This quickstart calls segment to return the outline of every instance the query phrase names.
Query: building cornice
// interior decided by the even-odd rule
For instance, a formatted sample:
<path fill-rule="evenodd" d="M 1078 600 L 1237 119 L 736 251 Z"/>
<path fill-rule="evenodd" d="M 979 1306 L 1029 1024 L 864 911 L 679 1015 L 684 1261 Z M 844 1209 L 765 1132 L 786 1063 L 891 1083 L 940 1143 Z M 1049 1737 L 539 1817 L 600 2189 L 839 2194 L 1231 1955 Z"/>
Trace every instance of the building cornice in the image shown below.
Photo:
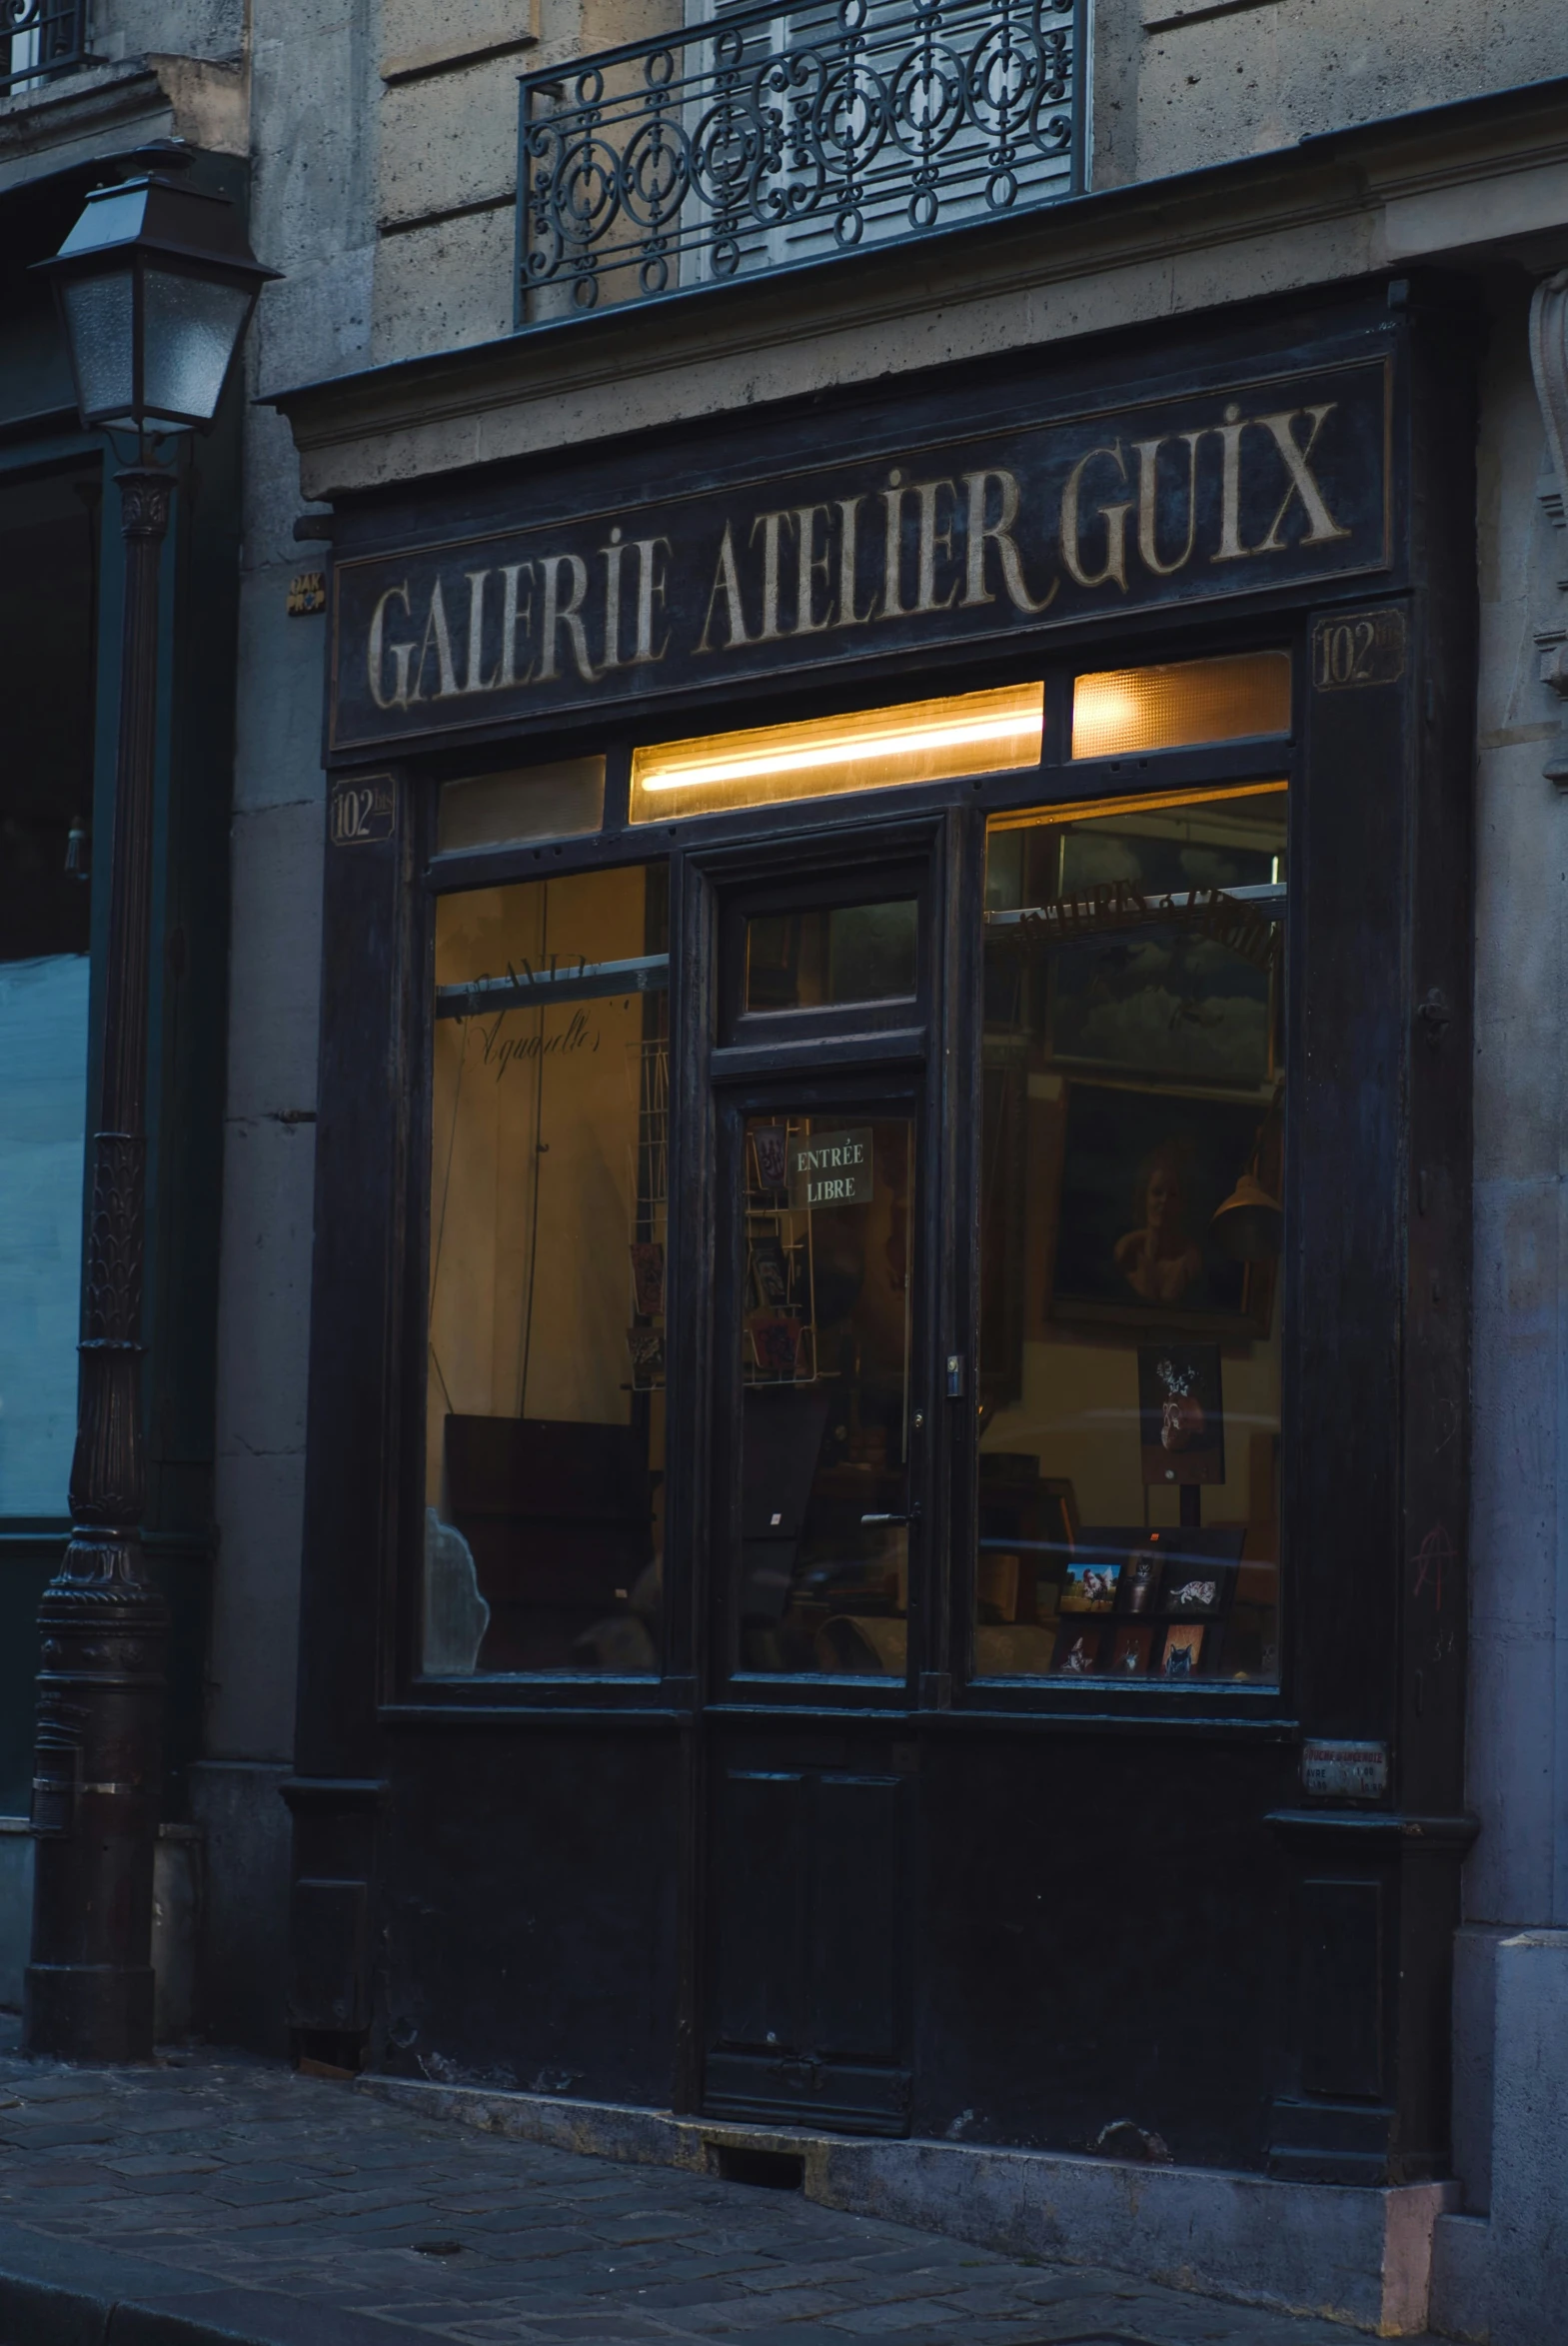
<path fill-rule="evenodd" d="M 501 339 L 269 395 L 294 429 L 306 497 L 327 499 L 760 405 L 1184 315 L 1426 261 L 1489 267 L 1502 257 L 1539 269 L 1568 258 L 1568 78 L 1341 132 L 1174 178 L 1095 192 L 1038 211 L 759 278 L 545 324 Z"/>

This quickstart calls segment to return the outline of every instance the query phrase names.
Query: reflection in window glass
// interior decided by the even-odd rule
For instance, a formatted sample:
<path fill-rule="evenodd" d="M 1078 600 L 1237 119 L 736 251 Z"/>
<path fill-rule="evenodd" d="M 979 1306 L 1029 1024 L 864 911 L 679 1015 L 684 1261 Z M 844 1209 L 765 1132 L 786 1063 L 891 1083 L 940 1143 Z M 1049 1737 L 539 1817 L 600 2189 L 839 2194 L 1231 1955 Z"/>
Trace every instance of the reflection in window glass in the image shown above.
<path fill-rule="evenodd" d="M 658 1667 L 662 1611 L 668 1123 L 667 868 L 656 865 L 442 897 L 437 909 L 423 1662 L 428 1674 L 542 1670 L 651 1671 Z"/>
<path fill-rule="evenodd" d="M 916 988 L 917 902 L 909 900 L 757 915 L 747 922 L 746 1007 L 751 1012 L 810 1008 L 912 997 Z"/>
<path fill-rule="evenodd" d="M 441 854 L 597 832 L 603 825 L 607 762 L 601 755 L 452 781 L 443 785 L 439 795 L 437 852 Z"/>
<path fill-rule="evenodd" d="M 975 1666 L 977 1675 L 1113 1678 L 1138 1683 L 1274 1681 L 1278 1670 L 1278 1494 L 1283 1122 L 1282 989 L 1287 801 L 1283 785 L 1011 817 L 991 827 L 986 877 L 981 1355 Z"/>
<path fill-rule="evenodd" d="M 781 1113 L 750 1120 L 743 1155 L 745 1257 L 740 1354 L 743 1421 L 741 1536 L 738 1604 L 741 1666 L 749 1670 L 903 1676 L 906 1652 L 911 1220 L 913 1201 L 912 1127 L 909 1118 Z"/>

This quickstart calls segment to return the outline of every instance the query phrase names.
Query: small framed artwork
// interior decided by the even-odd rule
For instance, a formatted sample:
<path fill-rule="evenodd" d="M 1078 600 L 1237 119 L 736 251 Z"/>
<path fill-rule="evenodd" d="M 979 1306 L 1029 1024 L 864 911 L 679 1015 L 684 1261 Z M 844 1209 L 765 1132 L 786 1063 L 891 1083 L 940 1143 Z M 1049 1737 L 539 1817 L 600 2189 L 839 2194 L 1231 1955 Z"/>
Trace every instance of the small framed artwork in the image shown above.
<path fill-rule="evenodd" d="M 1158 1674 L 1165 1679 L 1185 1678 L 1200 1674 L 1203 1644 L 1207 1631 L 1201 1622 L 1177 1622 L 1167 1628 L 1159 1659 Z"/>
<path fill-rule="evenodd" d="M 1069 1562 L 1062 1578 L 1058 1608 L 1062 1614 L 1108 1613 L 1115 1609 L 1116 1592 L 1122 1566 L 1108 1556 L 1091 1560 Z"/>
<path fill-rule="evenodd" d="M 1160 1596 L 1160 1611 L 1164 1616 L 1197 1619 L 1215 1618 L 1227 1609 L 1235 1577 L 1235 1566 L 1177 1554 L 1165 1560 Z"/>
<path fill-rule="evenodd" d="M 1107 1674 L 1118 1677 L 1139 1677 L 1148 1675 L 1155 1632 L 1152 1625 L 1141 1623 L 1123 1623 L 1114 1628 Z"/>
<path fill-rule="evenodd" d="M 633 1274 L 636 1312 L 652 1318 L 664 1313 L 665 1270 L 665 1250 L 662 1244 L 649 1241 L 633 1241 L 630 1246 Z"/>
<path fill-rule="evenodd" d="M 783 1190 L 786 1183 L 787 1129 L 782 1125 L 753 1126 L 751 1135 L 755 1152 L 760 1186 L 768 1191 Z"/>
<path fill-rule="evenodd" d="M 663 1330 L 644 1326 L 634 1326 L 626 1332 L 632 1367 L 633 1386 L 635 1390 L 651 1390 L 663 1382 L 665 1363 Z"/>
<path fill-rule="evenodd" d="M 753 1241 L 752 1256 L 754 1276 L 760 1300 L 767 1308 L 778 1309 L 787 1301 L 789 1288 L 789 1264 L 783 1246 L 778 1239 L 764 1238 Z"/>
<path fill-rule="evenodd" d="M 1096 1624 L 1075 1623 L 1061 1628 L 1057 1634 L 1050 1665 L 1052 1674 L 1071 1676 L 1087 1676 L 1100 1674 L 1100 1653 L 1104 1638 L 1104 1630 Z"/>
<path fill-rule="evenodd" d="M 1147 1485 L 1223 1483 L 1225 1464 L 1220 1345 L 1178 1340 L 1139 1345 L 1137 1354 L 1142 1479 Z"/>
<path fill-rule="evenodd" d="M 1147 1614 L 1153 1610 L 1159 1571 L 1159 1557 L 1151 1552 L 1129 1555 L 1121 1578 L 1120 1589 L 1121 1611 L 1130 1614 Z"/>
<path fill-rule="evenodd" d="M 793 1378 L 796 1373 L 799 1352 L 800 1322 L 783 1315 L 758 1314 L 748 1324 L 758 1369 L 767 1377 Z"/>

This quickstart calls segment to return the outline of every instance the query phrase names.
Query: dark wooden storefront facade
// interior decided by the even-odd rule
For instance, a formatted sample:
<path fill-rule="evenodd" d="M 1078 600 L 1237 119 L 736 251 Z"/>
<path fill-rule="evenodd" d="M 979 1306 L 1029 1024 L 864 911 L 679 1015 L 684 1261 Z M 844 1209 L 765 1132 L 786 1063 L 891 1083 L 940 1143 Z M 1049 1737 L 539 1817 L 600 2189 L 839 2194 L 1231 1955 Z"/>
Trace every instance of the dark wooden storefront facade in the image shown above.
<path fill-rule="evenodd" d="M 1449 1953 L 1470 1826 L 1463 1813 L 1474 318 L 1443 281 L 1373 281 L 1342 295 L 935 376 L 879 401 L 848 394 L 537 467 L 502 466 L 343 503 L 336 524 L 322 1055 L 298 1769 L 292 2018 L 301 2052 L 342 2066 L 780 2123 L 1079 2150 L 1119 2117 L 1162 2135 L 1177 2160 L 1335 2182 L 1417 2181 L 1446 2173 Z M 1278 1668 L 1130 1684 L 974 1666 L 981 1423 L 982 915 L 987 823 L 1010 813 L 1290 784 Z M 657 1669 L 426 1671 L 420 1649 L 436 910 L 446 896 L 649 863 L 669 868 L 669 1139 L 663 1580 Z M 759 1119 L 798 1115 L 910 1134 L 907 1448 L 901 1503 L 860 1519 L 907 1522 L 901 1671 L 749 1668 L 738 1618 L 744 1435 L 731 1332 L 745 1313 L 737 1171 Z M 635 748 L 1044 680 L 1040 763 L 921 784 L 633 824 Z M 918 911 L 917 974 L 895 1005 L 757 1016 L 738 971 L 744 923 L 885 892 L 889 872 Z M 1076 677 L 1255 653 L 1290 655 L 1288 733 L 1098 757 L 1070 754 Z M 438 853 L 439 788 L 492 769 L 603 756 L 604 824 L 591 834 Z"/>

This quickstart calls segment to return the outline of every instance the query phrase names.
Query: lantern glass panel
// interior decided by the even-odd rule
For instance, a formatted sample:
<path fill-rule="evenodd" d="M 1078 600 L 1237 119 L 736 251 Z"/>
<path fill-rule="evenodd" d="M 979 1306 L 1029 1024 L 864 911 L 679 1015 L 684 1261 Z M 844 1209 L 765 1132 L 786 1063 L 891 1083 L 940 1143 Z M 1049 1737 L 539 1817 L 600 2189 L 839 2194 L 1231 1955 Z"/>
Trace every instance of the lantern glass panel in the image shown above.
<path fill-rule="evenodd" d="M 144 279 L 145 348 L 144 353 L 145 404 L 147 412 L 203 425 L 214 416 L 231 360 L 242 333 L 253 297 L 251 289 L 148 267 Z"/>
<path fill-rule="evenodd" d="M 129 423 L 135 406 L 133 279 L 128 269 L 111 274 L 66 278 L 60 286 L 83 416 L 90 422 Z"/>

